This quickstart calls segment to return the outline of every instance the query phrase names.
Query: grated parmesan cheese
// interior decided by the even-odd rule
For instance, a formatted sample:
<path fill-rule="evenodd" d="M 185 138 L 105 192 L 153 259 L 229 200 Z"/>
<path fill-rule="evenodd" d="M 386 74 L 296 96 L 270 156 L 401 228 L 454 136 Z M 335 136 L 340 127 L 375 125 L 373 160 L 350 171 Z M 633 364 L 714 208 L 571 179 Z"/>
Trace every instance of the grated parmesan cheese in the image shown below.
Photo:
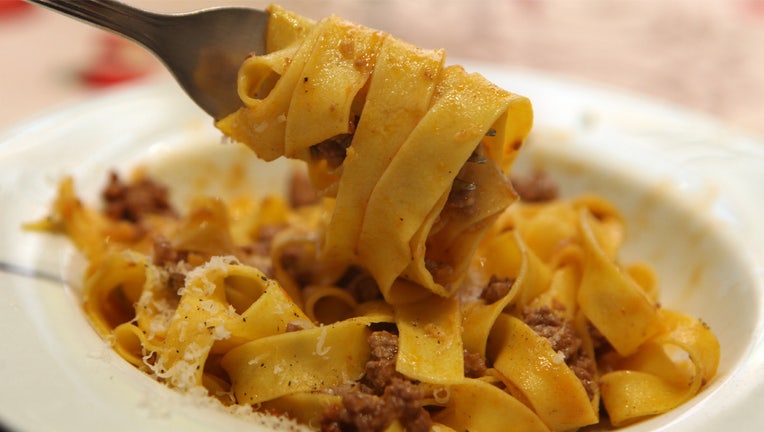
<path fill-rule="evenodd" d="M 316 347 L 314 354 L 322 357 L 327 355 L 331 349 L 331 347 L 325 347 L 324 345 L 326 341 L 327 331 L 326 327 L 322 327 L 322 330 L 317 340 Z"/>
<path fill-rule="evenodd" d="M 227 266 L 240 264 L 239 260 L 233 256 L 212 256 L 208 262 L 190 271 L 186 275 L 186 282 L 184 286 L 178 290 L 178 295 L 182 295 L 189 290 L 195 290 L 194 292 L 201 296 L 209 296 L 214 292 L 216 285 L 210 279 L 208 273 L 219 274 L 221 277 L 226 275 Z"/>

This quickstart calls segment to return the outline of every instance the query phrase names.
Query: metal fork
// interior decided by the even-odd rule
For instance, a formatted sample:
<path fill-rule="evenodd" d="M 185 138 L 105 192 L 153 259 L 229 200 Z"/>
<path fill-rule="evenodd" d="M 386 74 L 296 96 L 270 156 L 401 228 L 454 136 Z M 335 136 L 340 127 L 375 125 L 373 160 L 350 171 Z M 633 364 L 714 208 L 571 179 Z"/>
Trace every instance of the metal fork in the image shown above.
<path fill-rule="evenodd" d="M 269 14 L 259 9 L 239 7 L 226 7 L 205 9 L 181 14 L 160 14 L 139 9 L 114 0 L 27 0 L 126 37 L 145 47 L 161 60 L 185 91 L 200 107 L 214 118 L 219 119 L 233 112 L 241 105 L 236 86 L 238 69 L 247 55 L 253 52 L 260 53 L 264 52 L 264 36 Z"/>

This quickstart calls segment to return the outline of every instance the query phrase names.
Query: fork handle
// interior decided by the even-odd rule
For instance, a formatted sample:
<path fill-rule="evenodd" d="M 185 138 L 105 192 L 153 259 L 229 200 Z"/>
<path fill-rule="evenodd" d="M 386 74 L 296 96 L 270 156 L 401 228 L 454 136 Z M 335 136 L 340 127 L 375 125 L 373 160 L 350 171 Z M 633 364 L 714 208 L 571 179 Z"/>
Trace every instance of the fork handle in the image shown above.
<path fill-rule="evenodd" d="M 94 25 L 109 31 L 115 32 L 142 44 L 152 50 L 156 49 L 155 37 L 160 15 L 136 8 L 114 0 L 91 0 L 87 1 L 75 0 L 27 0 L 28 2 L 37 4 Z"/>

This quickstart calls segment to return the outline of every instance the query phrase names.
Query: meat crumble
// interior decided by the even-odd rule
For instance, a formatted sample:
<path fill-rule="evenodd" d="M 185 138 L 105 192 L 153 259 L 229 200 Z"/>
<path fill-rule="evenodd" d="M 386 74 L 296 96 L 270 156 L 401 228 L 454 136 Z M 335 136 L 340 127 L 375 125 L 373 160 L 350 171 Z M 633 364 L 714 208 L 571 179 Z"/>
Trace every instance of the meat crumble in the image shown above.
<path fill-rule="evenodd" d="M 514 280 L 507 278 L 500 278 L 494 275 L 492 275 L 489 281 L 481 293 L 480 297 L 485 300 L 487 304 L 492 304 L 499 300 L 508 294 L 514 283 Z"/>
<path fill-rule="evenodd" d="M 523 321 L 539 335 L 549 340 L 554 350 L 564 355 L 566 363 L 582 383 L 590 399 L 594 396 L 597 385 L 595 378 L 595 361 L 582 347 L 582 340 L 575 331 L 572 322 L 563 318 L 559 312 L 565 309 L 563 305 L 556 305 L 557 311 L 550 307 L 546 306 L 534 309 L 529 308 L 523 309 Z"/>
<path fill-rule="evenodd" d="M 333 169 L 339 167 L 344 161 L 347 154 L 347 150 L 351 145 L 359 118 L 357 117 L 348 122 L 348 133 L 343 133 L 314 145 L 309 148 L 313 159 L 319 160 L 324 159 L 329 167 Z"/>
<path fill-rule="evenodd" d="M 321 424 L 321 432 L 382 432 L 396 420 L 409 432 L 425 432 L 430 430 L 432 423 L 429 413 L 423 408 L 424 395 L 418 384 L 406 378 L 394 369 L 398 351 L 398 336 L 388 331 L 373 331 L 368 339 L 370 350 L 370 360 L 366 363 L 365 374 L 360 384 L 342 392 L 342 405 L 331 406 L 324 414 Z"/>
<path fill-rule="evenodd" d="M 111 172 L 108 183 L 102 192 L 102 197 L 105 203 L 104 214 L 113 219 L 137 223 L 147 214 L 157 214 L 169 216 L 175 216 L 176 212 L 171 208 L 168 191 L 166 187 L 150 179 L 143 178 L 129 184 L 124 183 L 115 172 Z"/>
<path fill-rule="evenodd" d="M 464 359 L 464 373 L 465 377 L 472 378 L 477 378 L 481 377 L 485 375 L 488 369 L 485 360 L 482 355 L 472 352 L 465 350 L 463 355 Z"/>

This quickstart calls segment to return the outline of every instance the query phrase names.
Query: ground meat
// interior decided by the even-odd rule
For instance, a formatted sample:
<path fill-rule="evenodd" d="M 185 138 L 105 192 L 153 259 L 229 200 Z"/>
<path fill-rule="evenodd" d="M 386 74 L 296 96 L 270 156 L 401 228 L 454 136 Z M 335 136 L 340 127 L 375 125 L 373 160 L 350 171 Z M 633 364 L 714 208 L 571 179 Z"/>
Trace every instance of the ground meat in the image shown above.
<path fill-rule="evenodd" d="M 153 263 L 158 266 L 163 267 L 168 271 L 168 288 L 173 291 L 176 291 L 185 285 L 185 274 L 177 269 L 176 264 L 187 259 L 188 251 L 180 251 L 174 248 L 168 239 L 162 236 L 158 236 L 153 239 Z"/>
<path fill-rule="evenodd" d="M 423 393 L 420 387 L 408 380 L 396 379 L 386 388 L 382 397 L 391 411 L 408 432 L 426 432 L 430 430 L 432 422 L 428 412 L 422 408 L 423 398 Z"/>
<path fill-rule="evenodd" d="M 325 412 L 321 422 L 321 432 L 368 431 L 383 431 L 392 421 L 384 400 L 378 396 L 356 391 L 352 391 L 342 395 L 342 406 L 333 405 Z"/>
<path fill-rule="evenodd" d="M 523 321 L 528 325 L 538 334 L 549 340 L 554 350 L 563 354 L 568 365 L 582 383 L 590 399 L 593 397 L 597 384 L 594 379 L 595 362 L 582 347 L 582 340 L 576 333 L 572 323 L 561 316 L 560 312 L 565 306 L 559 305 L 556 310 L 546 306 L 536 309 L 526 308 L 523 312 Z"/>
<path fill-rule="evenodd" d="M 499 278 L 494 275 L 492 275 L 488 283 L 481 293 L 480 297 L 484 299 L 487 304 L 492 304 L 506 296 L 514 283 L 514 280 L 507 278 Z"/>
<path fill-rule="evenodd" d="M 432 422 L 428 412 L 422 406 L 424 396 L 419 386 L 395 371 L 395 362 L 398 350 L 398 341 L 396 335 L 387 331 L 373 331 L 369 337 L 370 359 L 366 366 L 366 372 L 361 384 L 343 392 L 341 406 L 333 406 L 325 412 L 321 424 L 321 431 L 326 432 L 384 431 L 393 421 L 398 420 L 407 432 L 425 432 L 430 430 Z"/>
<path fill-rule="evenodd" d="M 395 360 L 398 352 L 398 340 L 396 335 L 387 331 L 376 331 L 371 334 L 368 339 L 368 343 L 370 348 L 370 355 L 373 360 Z"/>
<path fill-rule="evenodd" d="M 383 395 L 377 395 L 356 391 L 350 391 L 342 394 L 342 406 L 332 406 L 325 414 L 321 423 L 321 432 L 382 432 L 397 419 L 407 432 L 426 432 L 430 430 L 432 422 L 428 412 L 422 408 L 423 395 L 419 387 L 410 381 L 403 379 L 395 379 L 385 389 Z"/>
<path fill-rule="evenodd" d="M 529 202 L 541 202 L 553 200 L 558 196 L 558 186 L 550 176 L 543 172 L 538 171 L 525 176 L 517 176 L 512 178 L 512 185 L 522 201 Z"/>
<path fill-rule="evenodd" d="M 395 365 L 398 349 L 398 340 L 396 335 L 386 331 L 375 331 L 369 336 L 368 341 L 371 356 L 365 367 L 365 374 L 362 381 L 364 385 L 368 387 L 369 391 L 378 394 L 382 393 L 387 385 L 392 382 L 394 378 L 399 378 L 403 377 L 395 370 Z"/>
<path fill-rule="evenodd" d="M 168 192 L 166 188 L 150 179 L 144 178 L 130 184 L 123 183 L 115 172 L 111 172 L 107 186 L 102 192 L 102 197 L 105 202 L 105 214 L 112 219 L 139 222 L 145 214 L 158 214 L 172 216 L 177 213 L 170 207 Z"/>
<path fill-rule="evenodd" d="M 484 376 L 487 370 L 485 360 L 482 355 L 464 350 L 464 373 L 466 377 L 473 378 L 478 378 Z"/>
<path fill-rule="evenodd" d="M 180 272 L 174 271 L 170 271 L 168 275 L 168 289 L 174 292 L 176 292 L 185 286 L 186 276 L 185 274 Z"/>
<path fill-rule="evenodd" d="M 448 281 L 453 276 L 454 268 L 449 264 L 445 262 L 435 260 L 425 257 L 425 267 L 432 276 L 434 280 L 438 283 L 444 283 L 444 281 Z"/>
<path fill-rule="evenodd" d="M 581 340 L 575 332 L 571 322 L 564 319 L 557 313 L 547 306 L 536 309 L 527 308 L 523 312 L 523 321 L 537 333 L 550 341 L 554 350 L 563 353 L 567 359 L 573 356 L 581 346 Z"/>
<path fill-rule="evenodd" d="M 294 208 L 315 204 L 318 202 L 318 196 L 310 181 L 310 180 L 305 170 L 299 170 L 295 169 L 291 174 L 288 187 L 288 196 L 290 205 Z"/>
<path fill-rule="evenodd" d="M 310 147 L 312 157 L 315 159 L 325 159 L 329 168 L 336 168 L 340 166 L 346 157 L 347 150 L 352 140 L 352 135 L 342 134 Z"/>
<path fill-rule="evenodd" d="M 597 388 L 597 383 L 595 380 L 594 372 L 596 369 L 596 365 L 594 359 L 587 355 L 583 351 L 579 351 L 578 355 L 574 356 L 568 364 L 570 368 L 582 383 L 590 400 L 593 398 Z"/>
<path fill-rule="evenodd" d="M 343 163 L 347 153 L 347 150 L 351 144 L 359 117 L 348 122 L 348 133 L 338 135 L 310 147 L 311 156 L 315 159 L 325 159 L 329 168 L 337 168 Z"/>

